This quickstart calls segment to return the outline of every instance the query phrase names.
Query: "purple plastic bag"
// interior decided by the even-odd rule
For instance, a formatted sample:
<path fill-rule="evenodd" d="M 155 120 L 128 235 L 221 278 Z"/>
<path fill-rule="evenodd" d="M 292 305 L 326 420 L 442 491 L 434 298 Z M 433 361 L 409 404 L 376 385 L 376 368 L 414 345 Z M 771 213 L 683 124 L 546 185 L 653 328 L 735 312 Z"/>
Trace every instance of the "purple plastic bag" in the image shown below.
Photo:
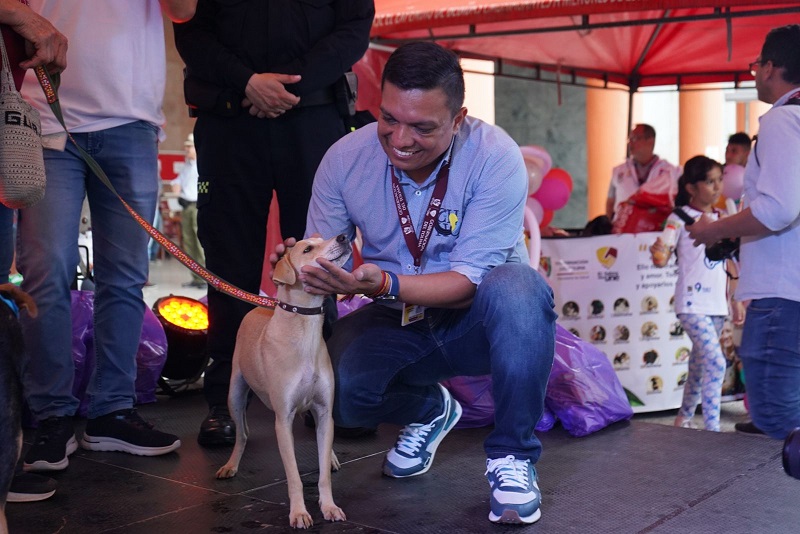
<path fill-rule="evenodd" d="M 547 388 L 546 404 L 558 418 L 564 427 L 571 435 L 581 437 L 597 431 L 615 422 L 630 419 L 633 415 L 633 410 L 611 364 L 605 354 L 591 344 L 582 340 L 557 324 L 556 329 L 556 348 L 554 362 Z"/>
<path fill-rule="evenodd" d="M 549 408 L 545 405 L 542 416 L 540 420 L 536 425 L 535 430 L 539 432 L 546 432 L 553 428 L 556 422 L 556 417 Z"/>
<path fill-rule="evenodd" d="M 494 403 L 491 391 L 492 386 L 491 375 L 483 376 L 471 377 L 461 376 L 442 381 L 441 384 L 448 389 L 455 399 L 461 404 L 463 412 L 461 418 L 455 428 L 472 428 L 490 425 L 494 423 Z M 545 406 L 540 420 L 535 427 L 536 431 L 545 432 L 551 429 L 556 423 L 556 416 Z"/>
<path fill-rule="evenodd" d="M 146 307 L 137 356 L 137 375 L 135 383 L 136 397 L 137 404 L 142 404 L 156 402 L 155 390 L 167 357 L 167 343 L 166 334 L 162 325 L 152 310 Z"/>
<path fill-rule="evenodd" d="M 93 292 L 72 290 L 71 295 L 72 337 L 72 353 L 74 365 L 73 395 L 81 401 L 76 414 L 82 417 L 86 417 L 88 410 L 88 401 L 86 397 L 86 391 L 94 365 L 93 330 Z"/>
<path fill-rule="evenodd" d="M 343 300 L 337 300 L 337 306 L 338 314 L 340 318 L 345 316 L 374 301 L 362 295 L 353 295 L 352 298 Z"/>
<path fill-rule="evenodd" d="M 440 382 L 462 406 L 462 416 L 454 428 L 475 428 L 489 425 L 494 422 L 494 404 L 491 392 L 492 384 L 490 375 L 473 377 L 460 376 Z"/>
<path fill-rule="evenodd" d="M 95 364 L 93 330 L 93 292 L 73 290 L 71 295 L 72 309 L 72 352 L 75 369 L 75 375 L 73 385 L 73 395 L 81 401 L 76 414 L 85 418 L 88 413 L 88 397 L 86 392 Z M 136 400 L 137 404 L 156 402 L 155 391 L 160 374 L 166 361 L 167 349 L 166 336 L 162 326 L 151 309 L 145 309 L 144 321 L 136 358 L 137 368 L 137 377 L 135 382 Z"/>

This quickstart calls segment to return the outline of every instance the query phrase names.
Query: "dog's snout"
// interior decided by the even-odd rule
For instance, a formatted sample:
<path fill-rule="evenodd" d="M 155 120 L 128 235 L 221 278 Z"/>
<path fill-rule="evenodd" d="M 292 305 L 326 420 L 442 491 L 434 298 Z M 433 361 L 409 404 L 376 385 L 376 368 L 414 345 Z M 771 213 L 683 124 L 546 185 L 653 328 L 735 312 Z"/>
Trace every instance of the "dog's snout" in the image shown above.
<path fill-rule="evenodd" d="M 347 236 L 344 234 L 339 234 L 336 239 L 336 242 L 341 244 L 347 242 Z"/>

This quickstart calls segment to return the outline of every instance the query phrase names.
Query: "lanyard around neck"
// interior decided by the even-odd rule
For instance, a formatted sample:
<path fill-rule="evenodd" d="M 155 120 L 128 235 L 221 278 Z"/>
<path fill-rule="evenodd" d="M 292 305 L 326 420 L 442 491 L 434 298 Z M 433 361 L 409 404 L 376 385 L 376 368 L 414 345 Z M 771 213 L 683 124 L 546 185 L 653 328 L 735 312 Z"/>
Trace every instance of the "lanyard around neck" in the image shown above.
<path fill-rule="evenodd" d="M 408 208 L 407 201 L 393 167 L 392 171 L 392 185 L 398 216 L 403 234 L 409 251 L 414 259 L 414 265 L 418 273 L 421 263 L 421 258 L 430 240 L 442 201 L 447 189 L 447 185 L 449 177 L 449 162 L 444 162 L 437 174 L 435 187 L 423 220 L 419 237 L 417 238 Z"/>

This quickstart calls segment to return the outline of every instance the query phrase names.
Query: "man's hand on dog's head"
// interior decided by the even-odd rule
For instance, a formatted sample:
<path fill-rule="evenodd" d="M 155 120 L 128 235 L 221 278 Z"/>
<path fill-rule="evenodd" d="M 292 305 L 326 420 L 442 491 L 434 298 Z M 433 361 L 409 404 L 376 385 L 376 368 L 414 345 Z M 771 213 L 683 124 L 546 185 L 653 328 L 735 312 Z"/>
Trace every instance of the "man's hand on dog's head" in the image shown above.
<path fill-rule="evenodd" d="M 286 252 L 287 250 L 295 245 L 297 240 L 294 238 L 286 238 L 283 243 L 279 243 L 275 248 L 275 252 L 269 254 L 268 258 L 270 263 L 271 268 L 270 275 L 270 279 L 274 274 L 275 266 L 280 259 Z"/>
<path fill-rule="evenodd" d="M 382 270 L 375 264 L 364 264 L 358 267 L 351 273 L 339 267 L 330 261 L 319 257 L 316 261 L 321 267 L 305 266 L 301 268 L 300 280 L 304 283 L 305 291 L 316 294 L 366 294 L 373 293 L 379 288 L 382 281 Z"/>

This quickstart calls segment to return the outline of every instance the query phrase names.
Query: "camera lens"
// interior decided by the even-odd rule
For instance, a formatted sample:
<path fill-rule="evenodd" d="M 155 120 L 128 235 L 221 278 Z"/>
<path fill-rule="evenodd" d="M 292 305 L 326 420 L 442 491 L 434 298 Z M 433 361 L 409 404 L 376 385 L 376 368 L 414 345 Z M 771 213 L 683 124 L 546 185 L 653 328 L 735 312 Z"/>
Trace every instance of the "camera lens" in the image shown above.
<path fill-rule="evenodd" d="M 784 444 L 783 453 L 783 466 L 786 473 L 796 479 L 800 479 L 800 427 L 794 429 L 787 437 Z"/>

